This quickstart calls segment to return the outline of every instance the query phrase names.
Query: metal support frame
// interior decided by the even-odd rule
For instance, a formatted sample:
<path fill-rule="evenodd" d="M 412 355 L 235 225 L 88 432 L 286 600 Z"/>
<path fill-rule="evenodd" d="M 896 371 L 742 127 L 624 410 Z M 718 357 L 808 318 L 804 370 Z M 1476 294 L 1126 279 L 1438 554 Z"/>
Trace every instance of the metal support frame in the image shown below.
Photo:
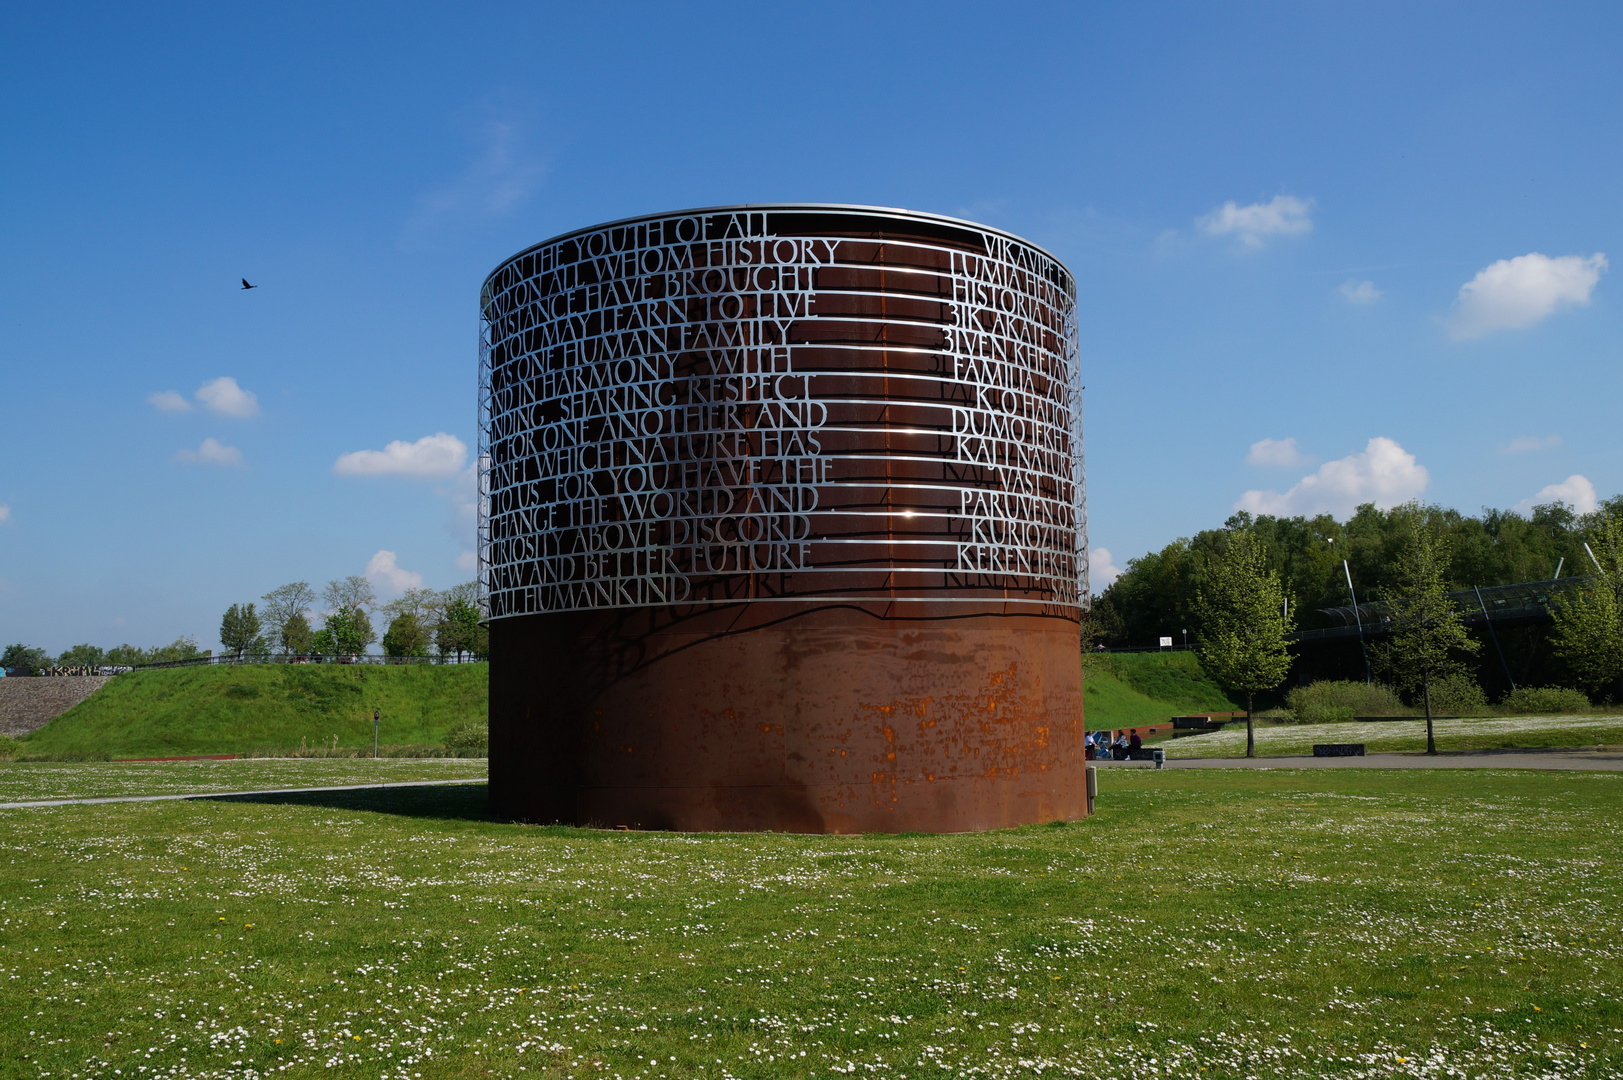
<path fill-rule="evenodd" d="M 1366 685 L 1373 683 L 1372 670 L 1367 651 L 1367 646 L 1365 641 L 1361 616 L 1352 581 L 1348 561 L 1344 559 L 1343 564 L 1356 621 L 1361 652 L 1366 670 Z"/>
<path fill-rule="evenodd" d="M 1481 594 L 1480 587 L 1473 585 L 1473 590 L 1475 594 L 1491 639 L 1511 691 L 1516 689 L 1516 682 L 1511 673 L 1503 652 L 1489 612 Z"/>
<path fill-rule="evenodd" d="M 872 208 L 786 205 L 691 211 L 594 227 L 547 241 L 508 260 L 485 282 L 480 346 L 479 561 L 491 618 L 560 611 L 771 601 L 997 605 L 1077 616 L 1089 597 L 1075 281 L 1056 258 L 1015 236 L 955 219 Z"/>

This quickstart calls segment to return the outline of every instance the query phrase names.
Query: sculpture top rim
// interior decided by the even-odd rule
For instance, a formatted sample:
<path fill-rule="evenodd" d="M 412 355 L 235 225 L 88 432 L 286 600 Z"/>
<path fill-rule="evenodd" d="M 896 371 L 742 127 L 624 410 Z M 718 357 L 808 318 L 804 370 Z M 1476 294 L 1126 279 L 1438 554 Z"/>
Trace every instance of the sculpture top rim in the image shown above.
<path fill-rule="evenodd" d="M 571 229 L 530 245 L 499 261 L 482 284 L 487 287 L 492 279 L 513 262 L 532 252 L 581 234 L 653 220 L 694 215 L 740 212 L 827 211 L 864 213 L 972 228 L 977 231 L 993 233 L 1026 246 L 1053 260 L 1075 283 L 1075 276 L 1066 263 L 1050 250 L 1016 233 L 969 219 L 903 208 L 861 204 L 796 202 L 769 202 L 765 203 L 728 204 L 641 214 Z"/>

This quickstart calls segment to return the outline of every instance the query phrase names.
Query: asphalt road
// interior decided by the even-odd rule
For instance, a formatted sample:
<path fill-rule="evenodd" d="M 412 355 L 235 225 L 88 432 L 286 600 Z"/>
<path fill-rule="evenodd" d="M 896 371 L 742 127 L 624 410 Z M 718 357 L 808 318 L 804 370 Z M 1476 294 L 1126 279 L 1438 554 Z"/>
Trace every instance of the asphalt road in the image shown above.
<path fill-rule="evenodd" d="M 220 799 L 249 796 L 261 796 L 295 794 L 317 794 L 341 791 L 356 791 L 464 784 L 485 784 L 485 779 L 456 779 L 313 787 L 286 789 L 264 789 L 224 792 L 220 791 L 134 796 L 122 796 L 7 802 L 0 802 L 0 809 L 54 807 L 59 806 L 162 801 Z"/>
<path fill-rule="evenodd" d="M 1316 758 L 1310 755 L 1275 756 L 1252 758 L 1167 758 L 1166 768 L 1203 768 L 1207 769 L 1254 768 L 1263 769 L 1342 768 L 1411 769 L 1468 768 L 1623 771 L 1623 749 L 1550 748 L 1544 749 L 1499 750 L 1492 749 L 1441 753 L 1432 757 L 1421 753 L 1377 753 L 1359 757 L 1334 757 Z M 1153 763 L 1100 761 L 1093 763 L 1107 767 L 1153 767 Z"/>

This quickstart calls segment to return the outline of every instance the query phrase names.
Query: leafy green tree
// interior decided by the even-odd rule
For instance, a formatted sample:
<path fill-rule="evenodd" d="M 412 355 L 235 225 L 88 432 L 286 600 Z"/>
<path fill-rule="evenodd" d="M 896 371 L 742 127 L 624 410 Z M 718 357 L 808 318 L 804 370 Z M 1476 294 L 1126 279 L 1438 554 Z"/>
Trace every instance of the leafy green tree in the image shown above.
<path fill-rule="evenodd" d="M 1255 692 L 1275 689 L 1285 680 L 1291 664 L 1285 638 L 1293 626 L 1284 609 L 1284 593 L 1277 572 L 1268 567 L 1265 549 L 1249 527 L 1231 530 L 1224 549 L 1212 563 L 1196 599 L 1195 610 L 1200 629 L 1202 662 L 1210 675 L 1227 691 L 1246 696 L 1247 757 L 1255 757 L 1253 712 Z"/>
<path fill-rule="evenodd" d="M 477 659 L 489 657 L 489 632 L 483 621 L 486 615 L 476 582 L 467 582 L 445 591 L 441 596 L 443 605 L 440 619 L 435 628 L 435 644 L 442 657 L 455 653 L 460 663 L 466 653 Z"/>
<path fill-rule="evenodd" d="M 106 653 L 102 648 L 87 643 L 74 646 L 62 653 L 56 660 L 56 665 L 60 667 L 98 667 L 106 663 Z"/>
<path fill-rule="evenodd" d="M 397 615 L 392 619 L 382 640 L 385 654 L 392 657 L 414 657 L 427 655 L 429 640 L 428 631 L 415 614 L 408 611 Z"/>
<path fill-rule="evenodd" d="M 330 610 L 348 609 L 353 610 L 366 610 L 377 606 L 376 596 L 372 586 L 366 578 L 358 575 L 351 575 L 345 578 L 330 581 L 322 593 L 322 599 Z"/>
<path fill-rule="evenodd" d="M 245 605 L 232 604 L 223 615 L 219 639 L 226 650 L 240 658 L 244 653 L 264 651 L 264 642 L 261 636 L 262 623 L 255 609 L 255 605 L 251 602 Z"/>
<path fill-rule="evenodd" d="M 148 662 L 145 650 L 127 643 L 123 643 L 107 650 L 105 661 L 108 666 L 131 667 Z"/>
<path fill-rule="evenodd" d="M 368 646 L 377 639 L 367 610 L 376 606 L 375 592 L 366 578 L 356 575 L 330 581 L 323 591 L 322 598 L 329 608 L 323 631 L 317 634 L 317 649 L 329 644 L 320 634 L 325 632 L 330 638 L 330 651 L 339 655 L 351 656 L 363 654 Z"/>
<path fill-rule="evenodd" d="M 459 663 L 465 653 L 474 652 L 478 643 L 479 611 L 474 605 L 458 597 L 447 604 L 442 618 L 436 628 L 435 641 L 441 656 L 456 654 Z"/>
<path fill-rule="evenodd" d="M 1434 508 L 1411 502 L 1396 510 L 1404 531 L 1404 542 L 1393 565 L 1394 581 L 1381 592 L 1390 628 L 1389 637 L 1374 649 L 1385 671 L 1390 672 L 1401 691 L 1421 691 L 1426 714 L 1428 754 L 1436 754 L 1431 705 L 1431 684 L 1436 679 L 1465 669 L 1458 657 L 1476 653 L 1481 644 L 1468 635 L 1459 611 L 1448 597 L 1448 570 L 1452 547 L 1446 515 Z"/>
<path fill-rule="evenodd" d="M 37 671 L 50 666 L 51 662 L 50 656 L 44 649 L 16 643 L 7 647 L 0 657 L 0 666 L 20 675 L 32 675 Z"/>
<path fill-rule="evenodd" d="M 262 615 L 266 633 L 284 652 L 297 654 L 303 651 L 289 644 L 287 630 L 295 618 L 301 621 L 307 636 L 309 629 L 309 621 L 305 613 L 315 606 L 317 597 L 310 585 L 302 580 L 286 584 L 270 591 L 261 598 L 264 603 Z"/>
<path fill-rule="evenodd" d="M 324 629 L 331 634 L 334 650 L 338 655 L 353 656 L 365 654 L 366 648 L 377 639 L 369 617 L 365 610 L 359 607 L 345 607 L 331 613 L 326 618 Z"/>
<path fill-rule="evenodd" d="M 337 654 L 338 649 L 333 632 L 329 627 L 324 626 L 311 634 L 310 653 L 315 655 L 324 656 Z"/>
<path fill-rule="evenodd" d="M 1597 697 L 1615 690 L 1623 670 L 1623 513 L 1609 509 L 1596 515 L 1588 534 L 1586 558 L 1593 552 L 1593 566 L 1598 572 L 1587 588 L 1567 594 L 1556 602 L 1554 613 L 1554 649 L 1580 684 Z"/>
<path fill-rule="evenodd" d="M 424 628 L 433 626 L 439 619 L 445 603 L 445 598 L 435 590 L 424 588 L 413 588 L 405 591 L 401 597 L 382 606 L 381 610 L 391 620 L 403 614 L 412 614 Z"/>
<path fill-rule="evenodd" d="M 297 656 L 307 655 L 311 652 L 313 632 L 309 620 L 302 609 L 290 615 L 282 625 L 279 635 L 279 643 L 285 654 Z"/>

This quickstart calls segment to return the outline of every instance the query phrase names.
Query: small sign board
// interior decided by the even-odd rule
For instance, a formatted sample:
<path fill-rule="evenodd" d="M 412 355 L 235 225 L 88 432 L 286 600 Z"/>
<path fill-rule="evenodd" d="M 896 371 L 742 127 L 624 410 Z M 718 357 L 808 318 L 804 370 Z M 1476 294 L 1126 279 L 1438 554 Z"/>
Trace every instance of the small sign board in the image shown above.
<path fill-rule="evenodd" d="M 1158 639 L 1161 648 L 1170 648 L 1173 644 L 1173 638 L 1170 636 L 1163 636 Z"/>

